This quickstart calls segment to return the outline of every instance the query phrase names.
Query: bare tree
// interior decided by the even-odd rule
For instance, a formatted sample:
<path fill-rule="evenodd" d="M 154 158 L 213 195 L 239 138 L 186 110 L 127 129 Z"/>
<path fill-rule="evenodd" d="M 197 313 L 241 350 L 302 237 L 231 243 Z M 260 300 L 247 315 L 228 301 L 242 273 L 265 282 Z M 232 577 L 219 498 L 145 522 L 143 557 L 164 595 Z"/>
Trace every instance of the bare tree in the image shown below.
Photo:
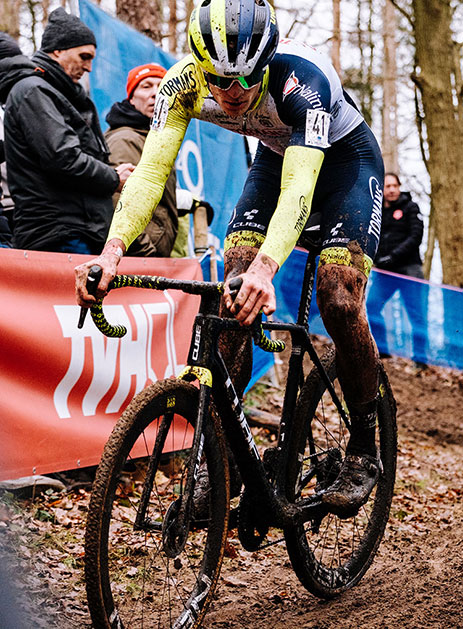
<path fill-rule="evenodd" d="M 154 40 L 157 43 L 161 43 L 163 32 L 163 13 L 161 0 L 151 0 L 149 3 L 144 0 L 116 0 L 116 13 L 118 18 L 137 29 L 140 32 Z"/>
<path fill-rule="evenodd" d="M 383 7 L 383 98 L 382 121 L 382 150 L 386 171 L 398 172 L 398 148 L 397 125 L 397 77 L 396 44 L 397 20 L 394 7 L 390 0 L 385 0 Z"/>
<path fill-rule="evenodd" d="M 0 30 L 8 33 L 17 40 L 20 34 L 19 17 L 19 11 L 21 3 L 21 0 L 1 0 L 0 5 Z"/>
<path fill-rule="evenodd" d="M 331 50 L 331 58 L 333 65 L 340 76 L 341 76 L 341 64 L 340 60 L 341 40 L 341 0 L 333 0 L 333 30 Z"/>
<path fill-rule="evenodd" d="M 460 56 L 455 53 L 455 45 L 452 38 L 452 0 L 413 0 L 416 70 L 413 79 L 418 87 L 421 96 L 427 147 L 427 165 L 431 181 L 432 204 L 437 238 L 439 243 L 443 270 L 443 282 L 463 287 L 463 129 L 458 89 L 461 89 Z"/>
<path fill-rule="evenodd" d="M 169 0 L 169 27 L 168 31 L 169 35 L 169 51 L 174 54 L 177 49 L 177 0 Z"/>

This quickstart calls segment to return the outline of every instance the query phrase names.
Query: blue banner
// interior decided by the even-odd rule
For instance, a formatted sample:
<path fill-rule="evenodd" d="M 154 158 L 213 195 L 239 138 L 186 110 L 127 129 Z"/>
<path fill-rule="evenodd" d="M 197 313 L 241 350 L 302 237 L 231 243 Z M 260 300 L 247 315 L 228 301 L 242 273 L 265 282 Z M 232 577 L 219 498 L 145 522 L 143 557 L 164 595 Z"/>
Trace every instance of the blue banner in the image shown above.
<path fill-rule="evenodd" d="M 370 326 L 380 352 L 412 359 L 417 362 L 455 368 L 463 369 L 463 290 L 455 287 L 433 284 L 429 282 L 384 271 L 373 269 L 369 280 L 367 292 L 367 309 Z M 296 320 L 301 290 L 294 291 L 294 287 L 302 283 L 307 255 L 304 251 L 294 250 L 274 280 L 278 301 L 275 316 L 279 320 L 292 322 Z M 311 333 L 327 336 L 316 302 L 315 290 L 310 311 L 309 324 Z"/>

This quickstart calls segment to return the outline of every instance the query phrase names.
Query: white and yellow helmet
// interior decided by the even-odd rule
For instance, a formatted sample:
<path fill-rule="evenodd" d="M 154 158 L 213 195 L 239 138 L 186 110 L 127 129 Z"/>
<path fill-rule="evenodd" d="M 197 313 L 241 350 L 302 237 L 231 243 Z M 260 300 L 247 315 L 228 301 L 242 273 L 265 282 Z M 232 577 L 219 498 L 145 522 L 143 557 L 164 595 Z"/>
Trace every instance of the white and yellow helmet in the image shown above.
<path fill-rule="evenodd" d="M 202 0 L 191 14 L 188 37 L 192 54 L 205 72 L 222 77 L 244 77 L 262 72 L 274 56 L 278 44 L 279 36 L 274 9 L 266 0 Z"/>

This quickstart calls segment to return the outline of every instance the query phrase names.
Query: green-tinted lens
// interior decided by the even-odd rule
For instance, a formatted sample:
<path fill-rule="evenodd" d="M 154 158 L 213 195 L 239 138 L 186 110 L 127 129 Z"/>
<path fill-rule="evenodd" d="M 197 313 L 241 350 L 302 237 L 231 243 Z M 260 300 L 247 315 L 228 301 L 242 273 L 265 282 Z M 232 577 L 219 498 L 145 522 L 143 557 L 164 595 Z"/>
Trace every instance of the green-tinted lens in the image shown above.
<path fill-rule="evenodd" d="M 207 79 L 209 83 L 219 88 L 219 89 L 226 90 L 230 88 L 234 81 L 238 81 L 244 89 L 249 89 L 261 81 L 263 77 L 263 71 L 256 71 L 245 77 L 226 77 L 218 76 L 207 72 Z"/>

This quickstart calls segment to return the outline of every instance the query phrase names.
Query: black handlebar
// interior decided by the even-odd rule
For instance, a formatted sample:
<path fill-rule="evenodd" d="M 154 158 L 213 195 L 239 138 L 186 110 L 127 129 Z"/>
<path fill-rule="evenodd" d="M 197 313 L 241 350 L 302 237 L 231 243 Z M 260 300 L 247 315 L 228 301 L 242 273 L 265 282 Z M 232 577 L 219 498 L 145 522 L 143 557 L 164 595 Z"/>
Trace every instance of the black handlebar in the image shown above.
<path fill-rule="evenodd" d="M 224 282 L 217 283 L 192 280 L 179 280 L 157 276 L 123 275 L 117 275 L 108 286 L 108 291 L 115 288 L 130 287 L 147 288 L 160 290 L 171 289 L 177 289 L 189 294 L 203 295 L 209 293 L 224 294 Z M 106 319 L 102 309 L 102 298 L 90 308 L 92 319 L 97 328 L 105 335 L 109 337 L 123 337 L 127 331 L 124 325 L 111 325 Z M 261 317 L 259 316 L 251 327 L 252 335 L 255 343 L 265 351 L 274 352 L 282 352 L 285 348 L 284 342 L 270 339 L 266 336 L 262 327 Z M 102 274 L 102 269 L 97 264 L 90 268 L 86 286 L 89 293 L 94 295 Z M 232 296 L 236 298 L 243 281 L 241 277 L 231 279 L 229 286 Z M 88 308 L 81 308 L 78 327 L 82 328 Z"/>

